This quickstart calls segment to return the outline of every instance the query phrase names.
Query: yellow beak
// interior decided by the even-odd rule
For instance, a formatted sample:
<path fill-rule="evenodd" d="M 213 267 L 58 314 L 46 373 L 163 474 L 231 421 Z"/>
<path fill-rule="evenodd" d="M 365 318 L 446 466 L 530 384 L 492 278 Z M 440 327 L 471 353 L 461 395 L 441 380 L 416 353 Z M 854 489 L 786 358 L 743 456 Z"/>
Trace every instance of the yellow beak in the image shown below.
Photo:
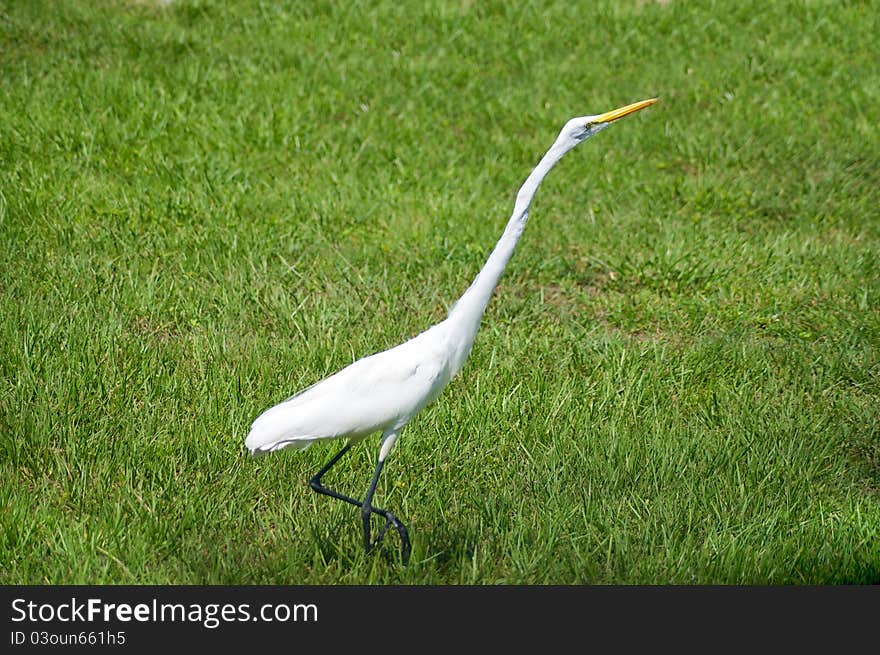
<path fill-rule="evenodd" d="M 625 106 L 621 108 L 610 111 L 598 116 L 593 119 L 593 123 L 609 123 L 649 106 L 657 102 L 658 98 L 653 98 Z"/>

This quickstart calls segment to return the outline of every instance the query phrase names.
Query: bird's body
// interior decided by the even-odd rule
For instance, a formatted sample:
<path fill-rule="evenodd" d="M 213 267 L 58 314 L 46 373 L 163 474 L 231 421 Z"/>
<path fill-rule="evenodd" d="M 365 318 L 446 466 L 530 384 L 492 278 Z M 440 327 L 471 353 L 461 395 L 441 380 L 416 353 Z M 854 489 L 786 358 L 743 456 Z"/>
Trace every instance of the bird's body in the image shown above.
<path fill-rule="evenodd" d="M 357 440 L 374 433 L 399 430 L 422 408 L 436 398 L 454 375 L 454 346 L 448 325 L 444 321 L 402 344 L 361 359 L 285 401 L 267 410 L 255 420 L 246 441 L 247 446 L 256 456 L 287 447 L 304 449 L 316 441 L 345 437 Z"/>
<path fill-rule="evenodd" d="M 409 554 L 409 542 L 405 526 L 390 512 L 372 507 L 371 502 L 381 470 L 402 429 L 419 411 L 436 398 L 464 364 L 470 352 L 488 302 L 525 228 L 532 199 L 545 176 L 566 153 L 583 141 L 609 126 L 611 122 L 649 105 L 656 100 L 647 100 L 596 116 L 578 117 L 567 122 L 557 139 L 520 188 L 511 217 L 498 243 L 474 281 L 450 311 L 446 319 L 398 346 L 363 358 L 264 412 L 255 420 L 246 439 L 246 445 L 253 455 L 257 456 L 285 448 L 305 449 L 317 441 L 347 438 L 349 443 L 309 481 L 315 491 L 361 507 L 366 551 L 370 551 L 370 516 L 375 513 L 387 519 L 379 539 L 390 525 L 394 526 L 401 536 L 404 562 Z M 377 432 L 383 433 L 376 470 L 364 500 L 360 501 L 329 489 L 321 484 L 322 475 L 339 460 L 355 442 Z"/>

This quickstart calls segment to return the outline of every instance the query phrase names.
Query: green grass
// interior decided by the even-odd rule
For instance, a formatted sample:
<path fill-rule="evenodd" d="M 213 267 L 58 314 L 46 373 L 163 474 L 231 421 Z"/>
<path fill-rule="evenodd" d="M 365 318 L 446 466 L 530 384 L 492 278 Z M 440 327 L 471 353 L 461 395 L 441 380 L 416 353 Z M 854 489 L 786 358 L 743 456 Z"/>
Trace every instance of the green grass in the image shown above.
<path fill-rule="evenodd" d="M 864 583 L 880 581 L 880 71 L 877 2 L 494 2 L 370 3 L 48 2 L 0 4 L 0 583 Z M 655 94 L 663 100 L 572 152 L 551 174 L 536 198 L 529 227 L 490 305 L 468 366 L 439 399 L 406 428 L 383 476 L 376 503 L 394 509 L 410 527 L 415 553 L 407 569 L 396 563 L 396 535 L 368 561 L 363 557 L 358 512 L 310 491 L 305 482 L 334 451 L 330 446 L 250 460 L 243 439 L 258 412 L 361 356 L 397 344 L 439 320 L 480 268 L 509 215 L 515 190 L 570 116 L 601 112 Z M 328 475 L 327 484 L 360 496 L 367 486 L 378 447 L 374 438 Z"/>

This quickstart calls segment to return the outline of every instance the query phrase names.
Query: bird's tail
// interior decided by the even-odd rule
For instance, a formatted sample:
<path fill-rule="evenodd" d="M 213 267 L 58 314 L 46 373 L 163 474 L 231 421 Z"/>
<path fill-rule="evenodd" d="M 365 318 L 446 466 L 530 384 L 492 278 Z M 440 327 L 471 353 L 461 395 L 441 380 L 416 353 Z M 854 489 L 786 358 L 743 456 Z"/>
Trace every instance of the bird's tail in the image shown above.
<path fill-rule="evenodd" d="M 296 450 L 305 450 L 311 446 L 313 442 L 312 440 L 298 439 L 288 439 L 278 440 L 261 446 L 256 439 L 252 439 L 253 431 L 247 437 L 245 444 L 253 458 L 258 458 L 273 452 L 287 448 L 292 448 Z"/>

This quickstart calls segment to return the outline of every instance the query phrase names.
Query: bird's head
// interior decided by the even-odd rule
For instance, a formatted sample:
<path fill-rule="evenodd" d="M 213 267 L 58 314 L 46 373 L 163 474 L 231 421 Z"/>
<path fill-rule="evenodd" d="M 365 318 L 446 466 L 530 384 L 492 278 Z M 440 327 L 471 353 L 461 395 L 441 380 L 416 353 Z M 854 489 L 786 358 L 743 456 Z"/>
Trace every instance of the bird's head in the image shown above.
<path fill-rule="evenodd" d="M 658 98 L 654 98 L 635 103 L 598 115 L 573 118 L 566 123 L 557 139 L 556 144 L 568 150 L 608 127 L 611 123 L 648 106 L 656 102 Z"/>

